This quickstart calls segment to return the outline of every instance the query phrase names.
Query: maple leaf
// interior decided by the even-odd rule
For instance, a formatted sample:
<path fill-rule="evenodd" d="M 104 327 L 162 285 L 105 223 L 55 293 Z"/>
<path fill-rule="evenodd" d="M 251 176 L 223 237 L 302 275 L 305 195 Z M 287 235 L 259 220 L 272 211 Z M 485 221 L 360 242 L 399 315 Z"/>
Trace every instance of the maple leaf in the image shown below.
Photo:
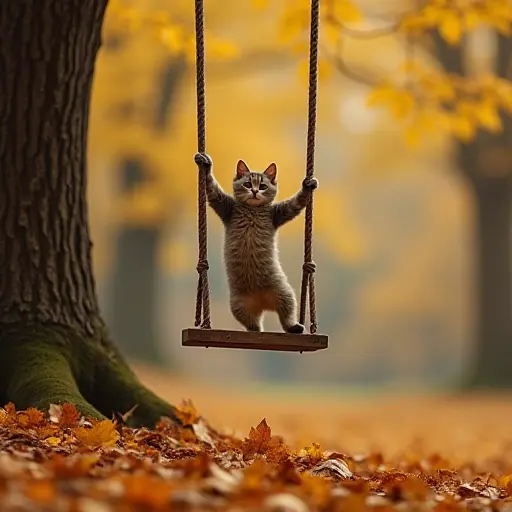
<path fill-rule="evenodd" d="M 249 457 L 255 454 L 264 454 L 272 437 L 271 430 L 267 423 L 265 418 L 263 418 L 256 428 L 251 427 L 248 438 L 244 442 L 241 447 L 243 454 Z"/>
<path fill-rule="evenodd" d="M 200 416 L 197 411 L 190 399 L 186 399 L 188 400 L 183 400 L 181 405 L 175 408 L 175 414 L 177 418 L 181 421 L 183 425 L 192 425 L 198 422 L 200 418 Z"/>
<path fill-rule="evenodd" d="M 22 412 L 18 413 L 18 417 L 17 417 L 19 425 L 25 428 L 35 427 L 41 425 L 44 421 L 44 414 L 40 411 L 34 408 L 30 408 Z"/>
<path fill-rule="evenodd" d="M 81 427 L 76 428 L 72 431 L 78 441 L 90 448 L 96 448 L 104 446 L 111 446 L 117 443 L 120 436 L 116 429 L 116 423 L 107 419 L 95 423 L 91 428 Z"/>
<path fill-rule="evenodd" d="M 7 426 L 12 425 L 17 423 L 17 418 L 16 411 L 15 407 L 13 403 L 7 403 L 1 411 L 0 416 L 0 425 L 4 425 Z"/>
<path fill-rule="evenodd" d="M 58 420 L 59 427 L 72 427 L 77 426 L 80 420 L 81 416 L 76 407 L 72 404 L 65 403 L 63 404 L 60 412 L 60 416 Z"/>

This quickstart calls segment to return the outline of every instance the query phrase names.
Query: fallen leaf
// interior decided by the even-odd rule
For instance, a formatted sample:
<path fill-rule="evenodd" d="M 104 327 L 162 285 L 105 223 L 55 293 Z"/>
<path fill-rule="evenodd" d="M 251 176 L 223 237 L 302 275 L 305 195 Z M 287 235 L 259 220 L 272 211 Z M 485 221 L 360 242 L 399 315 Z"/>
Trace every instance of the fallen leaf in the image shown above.
<path fill-rule="evenodd" d="M 80 414 L 74 405 L 67 403 L 62 405 L 60 411 L 60 415 L 58 419 L 58 423 L 60 427 L 75 427 L 79 423 L 81 416 Z"/>
<path fill-rule="evenodd" d="M 110 420 L 106 419 L 96 423 L 90 428 L 82 427 L 78 427 L 73 430 L 74 435 L 78 441 L 90 448 L 95 448 L 103 446 L 113 446 L 118 440 L 120 436 L 116 429 L 116 424 Z"/>
<path fill-rule="evenodd" d="M 192 425 L 198 422 L 200 418 L 198 413 L 191 400 L 189 399 L 187 400 L 183 400 L 180 406 L 176 407 L 175 412 L 176 417 L 181 421 L 183 425 Z"/>
<path fill-rule="evenodd" d="M 336 479 L 344 479 L 351 478 L 353 475 L 347 465 L 343 460 L 337 459 L 330 459 L 320 463 L 315 466 L 310 470 L 311 474 L 315 475 L 332 477 Z"/>

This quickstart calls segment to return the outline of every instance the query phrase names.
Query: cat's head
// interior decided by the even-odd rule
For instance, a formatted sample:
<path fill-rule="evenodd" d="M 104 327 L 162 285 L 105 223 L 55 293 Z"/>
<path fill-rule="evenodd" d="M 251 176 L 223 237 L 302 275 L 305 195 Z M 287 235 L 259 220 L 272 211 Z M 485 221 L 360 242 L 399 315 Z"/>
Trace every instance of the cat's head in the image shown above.
<path fill-rule="evenodd" d="M 239 160 L 237 164 L 236 173 L 233 182 L 233 191 L 235 200 L 253 206 L 259 206 L 271 203 L 275 198 L 277 194 L 277 167 L 275 163 L 270 164 L 264 172 L 252 172 L 243 160 Z"/>

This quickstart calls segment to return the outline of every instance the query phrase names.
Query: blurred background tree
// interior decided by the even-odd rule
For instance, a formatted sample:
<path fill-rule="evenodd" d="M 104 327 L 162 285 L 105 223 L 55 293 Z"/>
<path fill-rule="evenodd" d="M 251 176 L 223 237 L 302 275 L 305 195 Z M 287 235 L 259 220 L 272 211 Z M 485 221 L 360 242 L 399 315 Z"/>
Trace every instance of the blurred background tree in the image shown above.
<path fill-rule="evenodd" d="M 512 89 L 511 83 L 512 29 L 512 4 L 507 0 L 423 0 L 383 2 L 350 2 L 346 0 L 326 0 L 322 3 L 324 56 L 331 66 L 346 76 L 372 88 L 368 101 L 368 106 L 384 106 L 404 125 L 407 141 L 415 147 L 423 137 L 440 131 L 453 138 L 453 149 L 457 165 L 476 202 L 476 220 L 475 249 L 477 284 L 476 325 L 476 346 L 468 384 L 472 386 L 512 387 L 512 278 L 510 241 L 512 230 L 511 216 L 512 184 Z M 403 58 L 394 69 L 388 68 L 385 72 L 346 61 L 346 45 L 377 38 L 393 38 L 403 49 Z M 305 41 L 308 33 L 308 1 L 294 2 L 283 2 L 280 30 L 295 45 Z"/>

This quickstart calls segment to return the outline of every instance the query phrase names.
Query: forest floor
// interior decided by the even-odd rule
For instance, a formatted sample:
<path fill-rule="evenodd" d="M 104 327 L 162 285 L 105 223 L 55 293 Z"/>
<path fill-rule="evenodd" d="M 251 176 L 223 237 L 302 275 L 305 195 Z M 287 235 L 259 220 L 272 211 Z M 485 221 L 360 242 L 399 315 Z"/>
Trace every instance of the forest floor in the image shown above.
<path fill-rule="evenodd" d="M 317 511 L 424 511 L 446 512 L 458 510 L 512 511 L 512 395 L 485 395 L 353 394 L 301 389 L 220 386 L 183 380 L 139 366 L 138 372 L 145 384 L 178 406 L 178 414 L 187 427 L 178 428 L 163 419 L 154 430 L 132 429 L 111 420 L 87 422 L 71 407 L 52 407 L 48 416 L 34 410 L 15 411 L 12 405 L 0 410 L 0 511 L 82 511 L 86 512 L 176 510 L 213 510 L 295 512 Z"/>

